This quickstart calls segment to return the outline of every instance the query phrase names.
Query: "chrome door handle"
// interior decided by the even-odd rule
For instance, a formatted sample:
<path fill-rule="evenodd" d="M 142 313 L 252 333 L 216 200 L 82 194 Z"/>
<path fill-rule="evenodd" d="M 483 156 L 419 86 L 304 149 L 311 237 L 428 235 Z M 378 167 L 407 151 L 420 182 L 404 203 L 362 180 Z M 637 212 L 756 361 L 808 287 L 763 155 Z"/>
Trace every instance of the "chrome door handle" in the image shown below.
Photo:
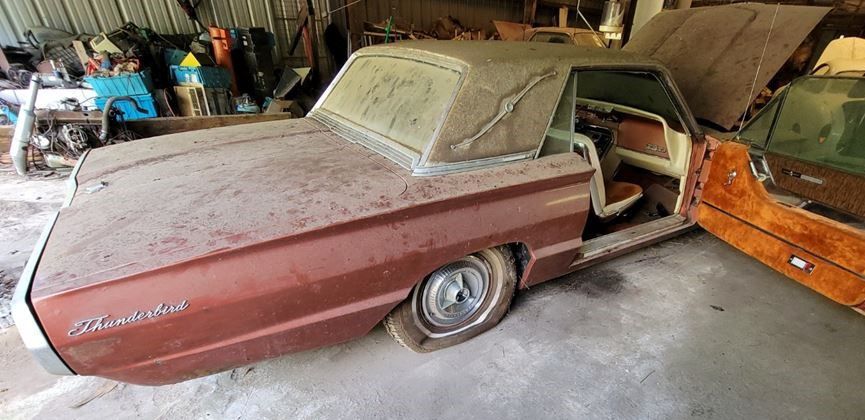
<path fill-rule="evenodd" d="M 737 175 L 738 175 L 736 170 L 734 169 L 729 172 L 727 176 L 727 180 L 723 185 L 726 187 L 732 185 L 733 182 Z"/>
<path fill-rule="evenodd" d="M 754 161 L 754 157 L 752 155 L 749 164 L 750 170 L 756 179 L 761 183 L 767 180 L 767 179 L 774 183 L 774 179 L 771 172 L 767 162 L 764 157 L 756 157 L 759 161 L 759 165 Z"/>

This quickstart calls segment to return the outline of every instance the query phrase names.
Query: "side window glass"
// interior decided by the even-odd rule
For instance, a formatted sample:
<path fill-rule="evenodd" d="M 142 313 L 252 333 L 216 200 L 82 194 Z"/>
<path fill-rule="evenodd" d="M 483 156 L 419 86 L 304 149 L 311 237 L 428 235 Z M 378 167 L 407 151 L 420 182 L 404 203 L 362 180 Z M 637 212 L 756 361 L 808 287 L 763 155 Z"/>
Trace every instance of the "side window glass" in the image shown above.
<path fill-rule="evenodd" d="M 865 153 L 863 148 L 865 135 L 865 83 L 862 79 L 838 77 L 805 77 L 795 80 L 787 89 L 787 93 L 771 134 L 768 148 L 770 152 L 788 156 L 810 163 L 865 176 Z"/>
<path fill-rule="evenodd" d="M 738 138 L 760 149 L 766 149 L 772 125 L 779 107 L 779 103 L 783 100 L 783 94 L 779 95 L 775 95 L 765 107 L 753 118 L 745 125 L 739 134 Z"/>
<path fill-rule="evenodd" d="M 555 154 L 572 152 L 573 143 L 573 134 L 574 106 L 576 91 L 576 80 L 575 73 L 571 73 L 566 84 L 558 105 L 544 139 L 539 156 L 545 156 Z"/>

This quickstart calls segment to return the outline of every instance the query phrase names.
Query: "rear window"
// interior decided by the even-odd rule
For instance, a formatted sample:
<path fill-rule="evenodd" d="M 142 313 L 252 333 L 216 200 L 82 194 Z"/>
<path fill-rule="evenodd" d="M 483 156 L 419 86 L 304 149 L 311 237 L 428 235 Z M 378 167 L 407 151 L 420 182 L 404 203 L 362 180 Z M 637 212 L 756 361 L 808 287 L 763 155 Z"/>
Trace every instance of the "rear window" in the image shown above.
<path fill-rule="evenodd" d="M 355 59 L 322 103 L 321 108 L 357 126 L 364 128 L 415 152 L 420 153 L 432 141 L 435 131 L 443 122 L 443 117 L 458 86 L 460 75 L 458 71 L 433 64 L 402 58 L 382 56 L 362 56 Z"/>
<path fill-rule="evenodd" d="M 541 42 L 554 43 L 569 44 L 573 44 L 573 42 L 568 34 L 561 33 L 547 32 L 538 32 L 530 38 L 530 42 Z"/>
<path fill-rule="evenodd" d="M 587 46 L 592 46 L 596 47 L 605 48 L 606 46 L 601 39 L 600 36 L 594 33 L 579 33 L 574 35 L 574 38 L 576 45 Z"/>

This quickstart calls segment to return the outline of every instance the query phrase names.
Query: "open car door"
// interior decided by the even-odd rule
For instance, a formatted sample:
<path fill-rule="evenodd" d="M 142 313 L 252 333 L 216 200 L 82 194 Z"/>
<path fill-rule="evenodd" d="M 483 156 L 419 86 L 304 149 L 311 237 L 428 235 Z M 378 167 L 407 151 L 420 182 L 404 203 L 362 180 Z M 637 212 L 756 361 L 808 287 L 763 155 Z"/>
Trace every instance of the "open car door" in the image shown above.
<path fill-rule="evenodd" d="M 802 283 L 835 301 L 861 310 L 865 309 L 865 181 L 865 78 L 808 76 L 795 80 L 743 128 L 737 140 L 723 143 L 713 152 L 711 168 L 698 210 L 698 223 L 713 234 L 778 271 Z"/>

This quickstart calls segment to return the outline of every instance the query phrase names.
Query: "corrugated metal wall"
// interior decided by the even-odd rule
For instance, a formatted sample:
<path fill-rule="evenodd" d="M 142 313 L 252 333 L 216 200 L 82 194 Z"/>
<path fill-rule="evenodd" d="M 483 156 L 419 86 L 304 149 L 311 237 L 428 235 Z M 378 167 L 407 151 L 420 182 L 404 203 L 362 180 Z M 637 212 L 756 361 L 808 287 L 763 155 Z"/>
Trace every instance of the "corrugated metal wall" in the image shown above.
<path fill-rule="evenodd" d="M 523 0 L 366 0 L 362 4 L 366 14 L 366 20 L 374 23 L 384 21 L 391 15 L 398 16 L 415 25 L 415 29 L 430 30 L 434 22 L 440 17 L 449 15 L 456 18 L 466 27 L 493 29 L 492 20 L 500 20 L 520 22 L 523 16 Z"/>
<path fill-rule="evenodd" d="M 24 40 L 23 34 L 28 27 L 45 26 L 64 30 L 74 33 L 88 33 L 93 34 L 114 29 L 130 21 L 163 34 L 193 33 L 197 31 L 196 25 L 187 18 L 175 0 L 0 0 L 0 45 L 15 45 Z M 276 56 L 292 65 L 303 65 L 303 45 L 298 46 L 293 57 L 286 57 L 287 50 L 296 29 L 298 9 L 296 0 L 201 0 L 197 8 L 200 20 L 204 25 L 213 24 L 224 27 L 263 27 L 275 34 L 277 42 Z M 328 59 L 321 35 L 329 22 L 320 18 L 315 20 L 319 36 L 319 50 L 324 72 L 328 69 Z M 314 5 L 325 11 L 326 0 L 315 0 Z"/>
<path fill-rule="evenodd" d="M 15 45 L 24 40 L 24 33 L 27 28 L 35 26 L 47 26 L 75 33 L 97 33 L 114 29 L 129 21 L 164 34 L 195 33 L 198 29 L 185 15 L 175 0 L 0 0 L 0 45 Z M 523 10 L 523 0 L 365 0 L 351 7 L 351 13 L 360 13 L 363 20 L 374 22 L 384 21 L 391 15 L 401 17 L 414 25 L 416 29 L 429 30 L 437 18 L 449 15 L 459 19 L 465 27 L 493 29 L 491 20 L 521 21 Z M 206 25 L 213 24 L 224 27 L 263 27 L 275 34 L 277 42 L 276 57 L 285 63 L 294 66 L 304 66 L 305 62 L 302 42 L 290 58 L 286 52 L 296 30 L 298 13 L 297 0 L 201 0 L 197 8 L 201 22 Z M 328 74 L 332 64 L 323 40 L 324 29 L 328 25 L 330 17 L 321 17 L 329 1 L 334 8 L 344 0 L 313 0 L 317 10 L 316 24 L 320 59 L 323 74 Z M 344 19 L 343 12 L 333 14 L 334 19 Z"/>

